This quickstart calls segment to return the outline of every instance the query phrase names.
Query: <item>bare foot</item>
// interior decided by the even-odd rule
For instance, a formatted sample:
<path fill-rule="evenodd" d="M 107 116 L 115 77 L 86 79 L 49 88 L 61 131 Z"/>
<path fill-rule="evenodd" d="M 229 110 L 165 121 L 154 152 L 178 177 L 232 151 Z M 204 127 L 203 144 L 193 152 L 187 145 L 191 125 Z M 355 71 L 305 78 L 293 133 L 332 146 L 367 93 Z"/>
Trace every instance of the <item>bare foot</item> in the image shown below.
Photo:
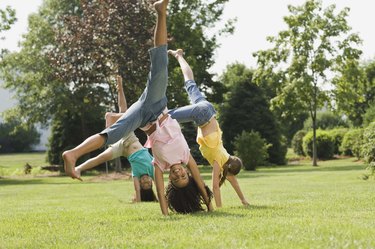
<path fill-rule="evenodd" d="M 178 49 L 176 50 L 168 50 L 168 54 L 169 54 L 175 57 L 176 58 L 181 57 L 179 56 L 183 56 L 183 51 L 182 49 Z"/>
<path fill-rule="evenodd" d="M 75 167 L 74 171 L 75 171 L 76 178 L 81 181 L 83 181 L 81 178 L 81 171 L 80 167 Z"/>
<path fill-rule="evenodd" d="M 73 178 L 73 179 L 78 178 L 76 174 L 76 172 L 74 168 L 76 162 L 76 158 L 73 156 L 71 151 L 65 151 L 62 155 L 64 162 L 64 169 L 67 175 L 68 175 Z"/>
<path fill-rule="evenodd" d="M 155 9 L 158 13 L 159 14 L 165 14 L 166 12 L 166 10 L 169 0 L 158 0 L 160 1 L 156 1 L 153 5 Z"/>

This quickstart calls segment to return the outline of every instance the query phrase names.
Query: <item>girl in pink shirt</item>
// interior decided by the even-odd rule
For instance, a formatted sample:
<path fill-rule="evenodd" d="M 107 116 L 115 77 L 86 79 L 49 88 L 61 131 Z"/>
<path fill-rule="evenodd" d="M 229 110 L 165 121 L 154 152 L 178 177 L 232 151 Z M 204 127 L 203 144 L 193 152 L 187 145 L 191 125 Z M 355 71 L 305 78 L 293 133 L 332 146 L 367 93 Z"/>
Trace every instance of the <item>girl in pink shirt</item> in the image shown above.
<path fill-rule="evenodd" d="M 182 133 L 178 122 L 170 117 L 167 113 L 145 131 L 148 137 L 145 147 L 152 148 L 154 158 L 153 163 L 155 167 L 155 182 L 158 194 L 159 201 L 163 215 L 168 213 L 167 205 L 172 210 L 181 213 L 188 213 L 205 210 L 202 206 L 204 203 L 209 211 L 213 210 L 211 202 L 212 197 L 212 193 L 209 188 L 205 185 L 201 177 L 196 163 L 190 152 L 188 145 Z M 164 185 L 163 172 L 169 171 L 169 182 L 167 188 L 166 194 L 164 194 Z M 190 172 L 184 167 L 186 165 Z"/>

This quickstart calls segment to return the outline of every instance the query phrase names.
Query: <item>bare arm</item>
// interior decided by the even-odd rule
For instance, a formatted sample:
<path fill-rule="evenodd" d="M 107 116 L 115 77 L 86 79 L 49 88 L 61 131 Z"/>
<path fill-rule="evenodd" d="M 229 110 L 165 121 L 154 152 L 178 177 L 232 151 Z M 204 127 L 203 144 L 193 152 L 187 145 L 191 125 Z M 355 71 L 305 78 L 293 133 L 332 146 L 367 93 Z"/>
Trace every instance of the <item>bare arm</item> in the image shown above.
<path fill-rule="evenodd" d="M 236 192 L 241 201 L 244 206 L 248 206 L 249 204 L 245 198 L 242 192 L 236 177 L 232 175 L 227 175 L 227 177 L 228 181 L 229 181 Z"/>
<path fill-rule="evenodd" d="M 122 80 L 121 76 L 117 75 L 116 77 L 116 81 L 118 94 L 118 101 L 119 113 L 109 112 L 105 113 L 106 128 L 109 127 L 117 121 L 123 114 L 127 109 L 127 103 L 123 89 Z"/>
<path fill-rule="evenodd" d="M 127 109 L 127 103 L 123 89 L 122 78 L 119 74 L 118 76 L 117 74 L 116 79 L 117 84 L 118 98 L 119 112 L 122 113 L 124 113 Z"/>
<path fill-rule="evenodd" d="M 164 184 L 163 173 L 159 167 L 155 167 L 155 183 L 157 191 L 157 193 L 161 209 L 163 215 L 168 215 L 168 207 L 166 198 L 164 192 Z"/>
<path fill-rule="evenodd" d="M 213 211 L 213 207 L 211 202 L 206 191 L 205 186 L 203 179 L 202 179 L 197 165 L 195 160 L 194 159 L 190 153 L 189 160 L 187 166 L 189 169 L 191 173 L 193 178 L 197 184 L 198 187 L 202 195 L 207 207 L 209 211 Z"/>
<path fill-rule="evenodd" d="M 139 179 L 137 177 L 133 177 L 133 181 L 135 190 L 135 202 L 141 202 L 140 186 Z"/>
<path fill-rule="evenodd" d="M 215 160 L 213 166 L 212 164 L 213 169 L 212 174 L 212 190 L 214 195 L 216 206 L 217 207 L 219 208 L 222 207 L 221 194 L 219 183 L 220 181 L 220 167 L 219 165 Z"/>

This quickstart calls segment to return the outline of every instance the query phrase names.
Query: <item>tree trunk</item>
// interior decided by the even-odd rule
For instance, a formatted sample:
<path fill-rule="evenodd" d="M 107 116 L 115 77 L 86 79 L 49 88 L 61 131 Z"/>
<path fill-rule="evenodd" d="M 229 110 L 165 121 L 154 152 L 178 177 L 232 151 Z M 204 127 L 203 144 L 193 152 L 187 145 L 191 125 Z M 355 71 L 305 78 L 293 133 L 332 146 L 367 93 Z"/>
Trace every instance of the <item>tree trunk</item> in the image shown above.
<path fill-rule="evenodd" d="M 317 161 L 317 155 L 316 138 L 316 110 L 314 110 L 313 119 L 312 117 L 313 129 L 313 166 L 318 166 Z"/>

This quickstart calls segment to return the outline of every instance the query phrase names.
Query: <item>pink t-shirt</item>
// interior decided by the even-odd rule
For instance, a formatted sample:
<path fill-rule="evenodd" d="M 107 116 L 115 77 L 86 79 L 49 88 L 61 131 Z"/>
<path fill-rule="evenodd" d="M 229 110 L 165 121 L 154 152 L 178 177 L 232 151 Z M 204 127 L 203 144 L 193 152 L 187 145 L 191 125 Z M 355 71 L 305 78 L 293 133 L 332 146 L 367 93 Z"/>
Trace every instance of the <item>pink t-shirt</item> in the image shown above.
<path fill-rule="evenodd" d="M 181 131 L 181 129 L 177 121 L 168 116 L 159 127 L 159 122 L 156 122 L 156 130 L 149 136 L 144 146 L 148 148 L 152 148 L 153 155 L 154 157 L 153 164 L 158 166 L 162 171 L 169 170 L 172 165 L 181 163 L 182 164 L 187 164 L 189 159 L 190 151 L 187 143 Z"/>

